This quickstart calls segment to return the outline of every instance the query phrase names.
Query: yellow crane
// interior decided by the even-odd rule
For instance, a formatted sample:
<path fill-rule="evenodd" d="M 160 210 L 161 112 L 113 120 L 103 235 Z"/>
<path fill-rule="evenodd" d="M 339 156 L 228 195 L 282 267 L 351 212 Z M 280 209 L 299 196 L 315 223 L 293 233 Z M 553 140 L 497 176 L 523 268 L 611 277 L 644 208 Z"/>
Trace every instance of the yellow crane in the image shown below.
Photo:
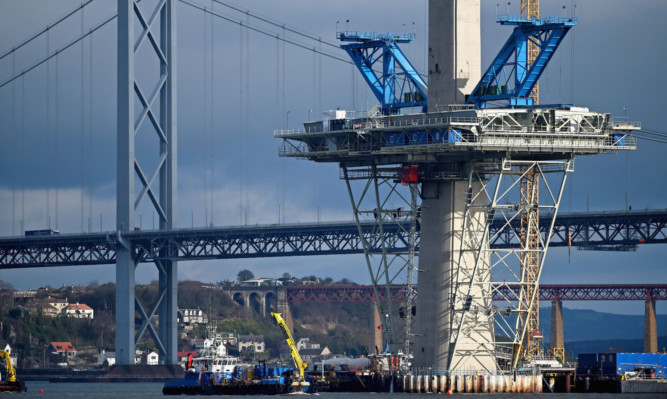
<path fill-rule="evenodd" d="M 17 381 L 16 373 L 11 362 L 11 359 L 9 353 L 5 351 L 0 351 L 0 358 L 2 358 L 3 359 L 5 363 L 6 373 L 7 376 L 6 381 L 12 383 Z"/>
<path fill-rule="evenodd" d="M 304 362 L 299 353 L 291 333 L 285 321 L 280 313 L 271 312 L 271 316 L 274 317 L 290 349 L 292 358 L 300 373 L 296 376 L 296 380 L 291 384 L 301 389 L 306 388 L 310 385 L 305 379 L 305 370 L 308 364 Z"/>
<path fill-rule="evenodd" d="M 0 350 L 0 358 L 4 361 L 5 365 L 6 379 L 5 381 L 0 382 L 0 392 L 25 392 L 26 390 L 25 384 L 17 379 L 16 372 L 12 364 L 10 356 L 8 352 Z"/>

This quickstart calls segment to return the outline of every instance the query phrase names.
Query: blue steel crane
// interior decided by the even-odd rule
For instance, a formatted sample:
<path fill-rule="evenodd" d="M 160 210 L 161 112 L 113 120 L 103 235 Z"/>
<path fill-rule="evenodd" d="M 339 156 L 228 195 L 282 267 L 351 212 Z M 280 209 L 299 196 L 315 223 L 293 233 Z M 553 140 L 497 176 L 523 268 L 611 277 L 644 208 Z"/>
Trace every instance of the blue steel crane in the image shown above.
<path fill-rule="evenodd" d="M 349 55 L 361 73 L 377 99 L 381 104 L 383 115 L 398 114 L 401 108 L 408 107 L 421 107 L 425 110 L 427 99 L 427 86 L 425 82 L 400 49 L 397 43 L 411 43 L 416 35 L 408 33 L 345 32 L 339 32 L 336 37 L 343 42 L 352 42 L 341 46 Z M 379 61 L 382 61 L 382 75 L 378 76 L 374 68 Z"/>
<path fill-rule="evenodd" d="M 533 106 L 535 101 L 530 97 L 532 91 L 553 55 L 567 33 L 577 22 L 577 17 L 546 17 L 529 19 L 521 16 L 507 15 L 498 17 L 497 22 L 503 25 L 515 25 L 515 29 L 482 77 L 480 81 L 467 99 L 467 103 L 472 104 L 477 108 L 487 108 L 487 102 L 502 102 L 511 106 Z M 528 59 L 528 49 L 529 43 L 534 43 L 540 51 L 532 64 Z"/>

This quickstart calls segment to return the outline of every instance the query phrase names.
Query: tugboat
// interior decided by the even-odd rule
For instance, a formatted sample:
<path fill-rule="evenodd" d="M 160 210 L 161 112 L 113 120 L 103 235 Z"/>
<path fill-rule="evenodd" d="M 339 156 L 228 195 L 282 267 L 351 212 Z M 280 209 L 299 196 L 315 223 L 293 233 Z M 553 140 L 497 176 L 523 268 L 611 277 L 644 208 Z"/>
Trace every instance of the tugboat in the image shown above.
<path fill-rule="evenodd" d="M 179 395 L 183 394 L 198 395 L 270 395 L 294 393 L 310 393 L 314 391 L 313 387 L 306 378 L 305 369 L 307 365 L 300 357 L 290 332 L 280 314 L 272 313 L 279 325 L 291 350 L 296 368 L 268 367 L 263 363 L 247 369 L 238 364 L 238 359 L 227 355 L 221 340 L 216 338 L 204 341 L 204 348 L 211 349 L 202 351 L 202 355 L 190 360 L 187 369 L 184 379 L 167 381 L 163 388 L 163 395 Z M 209 333 L 209 337 L 216 335 Z"/>
<path fill-rule="evenodd" d="M 5 366 L 5 377 L 4 381 L 0 376 L 0 392 L 26 392 L 27 390 L 23 381 L 18 380 L 15 369 L 13 367 L 9 353 L 5 351 L 0 351 L 0 358 L 4 360 Z"/>
<path fill-rule="evenodd" d="M 221 334 L 217 333 L 214 326 L 207 326 L 207 338 L 204 340 L 203 345 L 196 358 L 190 358 L 187 371 L 198 373 L 209 371 L 213 373 L 216 380 L 231 379 L 233 373 L 238 363 L 238 358 L 227 355 L 227 350 L 223 342 Z"/>
<path fill-rule="evenodd" d="M 223 342 L 221 334 L 217 333 L 215 326 L 207 326 L 207 338 L 205 339 L 197 357 L 190 355 L 186 370 L 185 376 L 183 380 L 176 380 L 166 381 L 163 390 L 163 394 L 168 395 L 193 394 L 203 394 L 208 392 L 210 387 L 215 384 L 223 384 L 239 378 L 238 375 L 243 369 L 238 364 L 238 358 L 227 355 L 227 350 Z"/>

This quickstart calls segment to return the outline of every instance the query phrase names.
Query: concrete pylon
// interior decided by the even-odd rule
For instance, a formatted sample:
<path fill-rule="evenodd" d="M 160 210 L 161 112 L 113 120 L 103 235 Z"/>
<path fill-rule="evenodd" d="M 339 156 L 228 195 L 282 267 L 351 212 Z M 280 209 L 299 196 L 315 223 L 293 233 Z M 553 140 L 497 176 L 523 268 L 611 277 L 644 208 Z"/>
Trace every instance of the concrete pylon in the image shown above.
<path fill-rule="evenodd" d="M 658 348 L 657 341 L 657 325 L 656 318 L 655 301 L 650 299 L 645 301 L 644 342 L 644 353 L 656 353 Z"/>
<path fill-rule="evenodd" d="M 446 110 L 446 106 L 450 104 L 460 104 L 465 102 L 465 95 L 470 94 L 481 77 L 481 55 L 480 0 L 429 0 L 428 61 L 428 112 L 434 112 L 440 110 Z"/>
<path fill-rule="evenodd" d="M 380 315 L 376 303 L 372 301 L 371 306 L 372 317 L 371 332 L 372 339 L 370 351 L 371 353 L 375 353 L 376 350 L 382 353 L 383 349 L 382 331 L 380 327 L 382 325 Z"/>
<path fill-rule="evenodd" d="M 486 370 L 492 372 L 496 370 L 495 354 L 492 349 L 494 339 L 492 319 L 475 310 L 491 308 L 491 294 L 489 290 L 491 278 L 487 260 L 481 259 L 476 272 L 475 281 L 470 292 L 471 300 L 465 311 L 463 304 L 466 278 L 460 281 L 455 304 L 453 299 L 455 280 L 458 268 L 462 268 L 461 276 L 470 276 L 474 267 L 477 248 L 462 248 L 461 232 L 464 220 L 468 182 L 462 181 L 424 182 L 422 194 L 422 212 L 418 286 L 419 298 L 416 316 L 416 331 L 414 351 L 414 366 L 445 370 L 452 366 L 449 371 L 464 370 Z M 482 207 L 471 207 L 469 211 L 475 214 L 472 219 L 479 226 L 469 226 L 468 234 L 476 234 L 484 229 L 480 228 L 486 221 L 486 214 Z M 454 335 L 458 327 L 451 320 L 460 317 L 463 312 L 465 316 L 455 353 L 451 353 Z M 481 183 L 473 183 L 473 191 L 481 190 Z M 480 195 L 478 200 L 480 205 L 484 204 L 485 196 Z"/>
<path fill-rule="evenodd" d="M 554 300 L 552 303 L 551 314 L 551 318 L 550 347 L 553 351 L 554 348 L 564 348 L 563 316 L 562 313 L 562 301 L 558 300 Z"/>

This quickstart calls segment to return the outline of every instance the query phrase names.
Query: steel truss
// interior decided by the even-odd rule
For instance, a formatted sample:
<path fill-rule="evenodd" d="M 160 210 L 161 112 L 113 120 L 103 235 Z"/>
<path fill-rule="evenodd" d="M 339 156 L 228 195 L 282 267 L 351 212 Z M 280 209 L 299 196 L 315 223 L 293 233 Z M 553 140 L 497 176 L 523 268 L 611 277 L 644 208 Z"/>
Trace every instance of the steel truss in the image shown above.
<path fill-rule="evenodd" d="M 102 233 L 51 236 L 45 237 L 13 237 L 0 239 L 0 269 L 35 267 L 73 266 L 111 264 L 116 262 L 116 249 L 121 240 L 132 245 L 136 262 L 153 262 L 158 259 L 186 260 L 256 258 L 260 257 L 358 254 L 363 252 L 357 224 L 348 222 L 290 225 L 280 225 L 241 227 L 225 227 L 155 231 L 137 231 L 122 233 L 120 240 L 116 234 Z M 616 250 L 634 249 L 640 244 L 667 244 L 667 210 L 646 211 L 558 214 L 552 232 L 550 247 L 565 247 L 569 245 L 568 236 L 572 238 L 571 245 L 579 249 Z M 495 248 L 511 248 L 520 246 L 518 237 L 505 227 L 506 221 L 497 218 L 490 226 L 490 245 Z M 389 245 L 388 252 L 407 251 L 409 227 L 396 224 L 384 225 L 385 240 Z M 377 240 L 372 240 L 374 223 L 362 221 L 362 232 L 367 242 L 375 243 L 370 252 L 381 253 Z M 551 215 L 541 215 L 540 229 L 543 241 L 546 220 L 550 219 Z M 510 222 L 515 229 L 520 229 L 519 220 L 514 220 Z M 417 250 L 420 236 L 417 230 Z M 411 221 L 406 220 L 402 223 L 406 225 Z"/>
<path fill-rule="evenodd" d="M 379 168 L 375 165 L 353 169 L 341 164 L 342 177 L 346 183 L 356 222 L 373 288 L 375 301 L 382 321 L 383 334 L 390 352 L 397 353 L 402 349 L 404 354 L 410 353 L 411 324 L 414 299 L 413 274 L 415 269 L 416 237 L 420 215 L 418 199 L 420 197 L 419 186 L 416 182 L 401 181 L 403 176 L 403 170 L 401 166 Z M 395 332 L 397 314 L 392 299 L 392 286 L 399 283 L 404 286 L 403 312 L 405 316 L 403 332 L 403 348 L 397 347 L 397 339 Z M 407 236 L 408 246 L 402 251 L 391 251 L 391 243 L 387 241 L 385 230 L 387 226 L 394 226 Z M 370 235 L 363 234 L 365 222 L 370 222 L 373 227 Z M 381 252 L 372 251 L 378 247 Z M 360 186 L 355 181 L 362 182 Z"/>
<path fill-rule="evenodd" d="M 462 230 L 458 233 L 461 238 L 461 248 L 455 276 L 450 321 L 452 328 L 450 337 L 449 368 L 456 367 L 452 360 L 485 355 L 494 357 L 502 348 L 512 344 L 515 360 L 519 355 L 524 339 L 528 334 L 529 321 L 538 298 L 539 281 L 567 174 L 573 170 L 573 160 L 536 161 L 503 159 L 501 163 L 479 163 L 470 168 L 466 205 Z M 513 236 L 518 242 L 522 242 L 522 225 L 516 226 L 523 212 L 534 211 L 534 207 L 549 212 L 544 235 L 534 235 L 539 245 L 525 245 L 513 248 L 500 248 L 488 244 L 503 234 Z M 475 337 L 475 331 L 490 324 L 495 325 L 495 336 L 505 336 L 506 342 L 466 342 L 464 337 Z M 491 305 L 491 299 L 498 291 L 501 286 L 520 292 L 517 296 L 505 297 L 502 305 Z M 521 183 L 527 174 L 534 175 L 532 181 L 540 186 L 540 191 L 533 187 L 533 194 L 542 193 L 541 197 L 526 198 L 526 187 Z M 522 267 L 527 255 L 537 259 L 537 267 L 530 269 Z M 490 227 L 494 219 L 503 224 L 490 234 Z M 507 368 L 507 364 L 496 364 L 500 368 Z M 473 256 L 464 256 L 465 252 Z"/>
<path fill-rule="evenodd" d="M 599 284 L 595 285 L 581 284 L 541 284 L 539 292 L 541 301 L 626 301 L 667 300 L 667 284 Z M 329 286 L 325 287 L 313 286 L 285 286 L 287 301 L 296 303 L 311 302 L 328 302 L 332 303 L 345 302 L 375 302 L 373 286 Z M 493 283 L 493 301 L 505 302 L 510 298 L 517 302 L 520 293 L 518 289 L 499 283 Z M 392 301 L 401 302 L 405 300 L 405 286 L 392 286 Z M 381 290 L 379 293 L 385 301 L 384 294 Z M 415 297 L 418 302 L 418 292 L 415 292 Z"/>
<path fill-rule="evenodd" d="M 118 0 L 118 23 L 117 174 L 116 294 L 116 363 L 121 364 L 134 364 L 136 345 L 147 330 L 155 343 L 161 364 L 177 364 L 177 262 L 163 250 L 160 257 L 152 259 L 158 270 L 159 288 L 154 308 L 146 309 L 135 295 L 135 271 L 138 261 L 135 244 L 124 240 L 123 234 L 134 230 L 136 210 L 145 205 L 158 215 L 160 230 L 169 230 L 176 227 L 176 63 L 175 0 L 160 0 L 152 4 L 135 0 Z M 154 133 L 156 160 L 146 154 L 146 145 L 135 146 L 138 136 Z M 156 80 L 148 79 L 144 67 L 158 76 Z M 141 184 L 140 191 L 135 192 L 135 180 Z M 156 313 L 159 319 L 157 328 L 153 320 Z M 144 68 L 137 70 L 140 62 Z M 141 323 L 136 324 L 137 314 Z"/>

